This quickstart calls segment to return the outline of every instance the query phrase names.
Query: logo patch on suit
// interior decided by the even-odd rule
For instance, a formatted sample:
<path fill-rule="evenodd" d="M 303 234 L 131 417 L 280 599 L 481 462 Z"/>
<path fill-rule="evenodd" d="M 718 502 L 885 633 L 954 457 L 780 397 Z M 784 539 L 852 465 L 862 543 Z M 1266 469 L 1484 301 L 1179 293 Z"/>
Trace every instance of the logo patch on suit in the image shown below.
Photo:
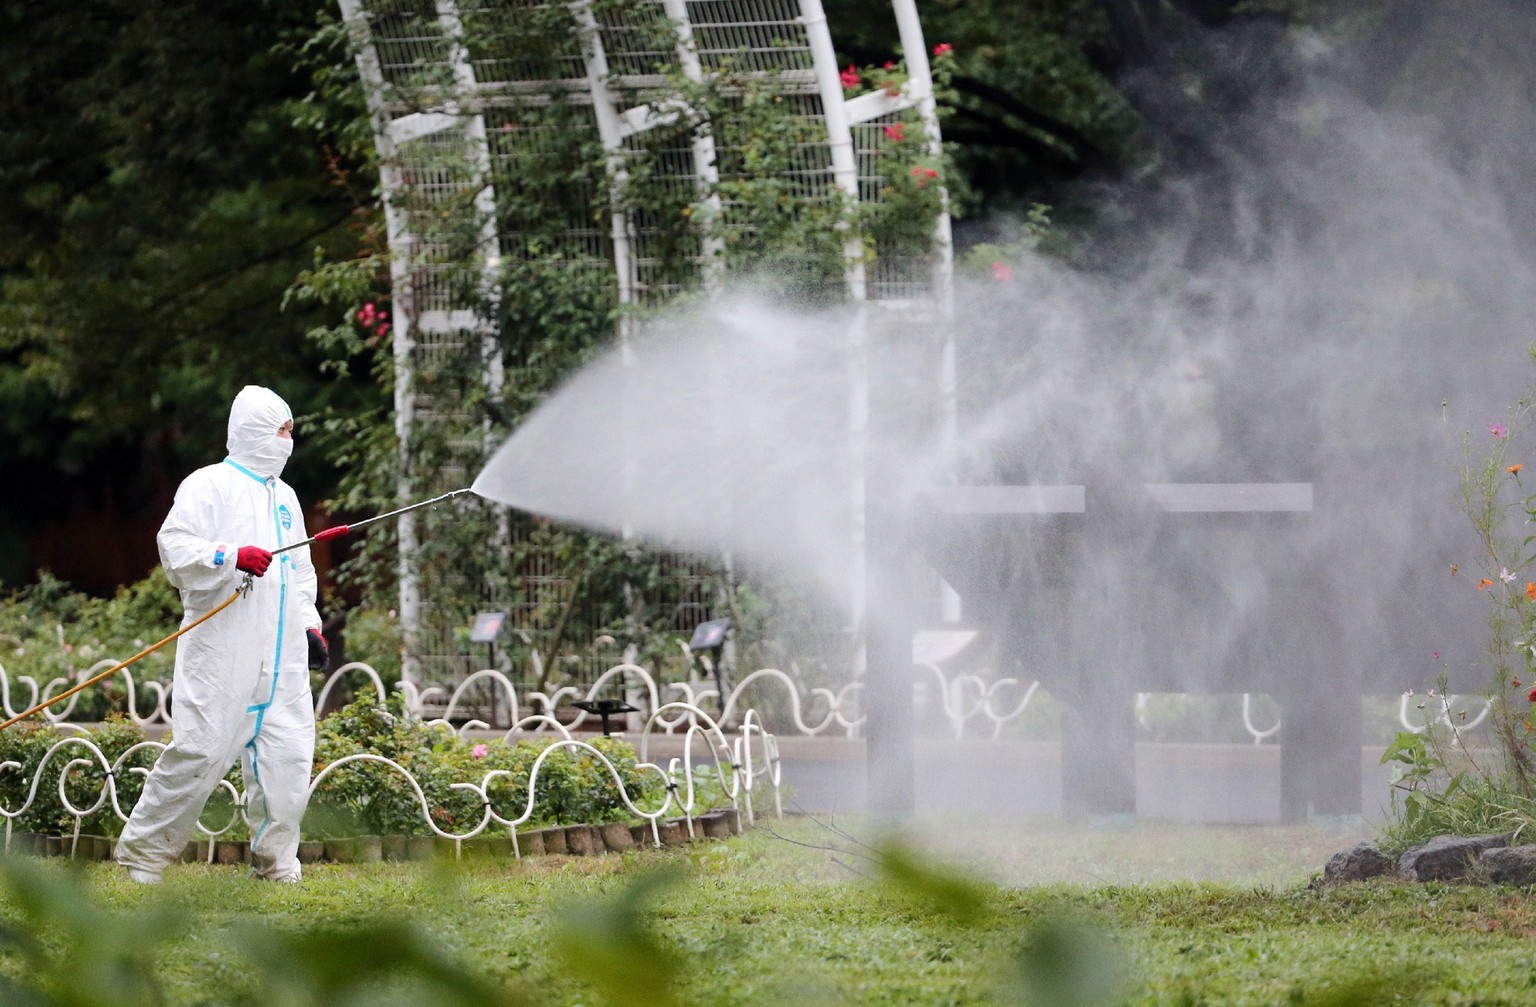
<path fill-rule="evenodd" d="M 281 524 L 285 530 L 291 530 L 292 526 L 292 515 L 288 507 L 285 504 L 278 507 L 278 514 Z"/>

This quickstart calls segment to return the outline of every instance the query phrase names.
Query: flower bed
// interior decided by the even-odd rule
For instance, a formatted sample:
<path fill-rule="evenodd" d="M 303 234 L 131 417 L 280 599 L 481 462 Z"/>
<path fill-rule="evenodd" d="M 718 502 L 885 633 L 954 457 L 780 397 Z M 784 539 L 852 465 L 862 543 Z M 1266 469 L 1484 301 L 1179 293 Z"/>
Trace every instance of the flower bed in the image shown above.
<path fill-rule="evenodd" d="M 717 810 L 698 816 L 658 822 L 654 833 L 649 825 L 627 825 L 621 822 L 557 826 L 493 835 L 482 834 L 467 841 L 420 835 L 362 835 L 322 840 L 308 839 L 300 842 L 299 858 L 302 863 L 363 863 L 423 861 L 441 858 L 519 859 L 526 856 L 559 855 L 586 856 L 626 852 L 647 847 L 678 846 L 706 839 L 723 839 L 741 832 L 741 817 L 733 810 Z M 16 854 L 84 860 L 109 860 L 112 855 L 116 839 L 102 835 L 64 835 L 14 832 L 7 851 Z M 183 862 L 203 862 L 234 865 L 250 863 L 249 840 L 201 839 L 188 843 L 182 857 Z"/>
<path fill-rule="evenodd" d="M 441 723 L 425 723 L 406 714 L 398 693 L 383 705 L 369 694 L 319 723 L 303 854 L 311 860 L 415 859 L 442 849 L 481 851 L 593 853 L 677 840 L 677 832 L 715 834 L 723 827 L 700 810 L 729 804 L 731 821 L 751 820 L 750 796 L 739 806 L 741 772 L 720 738 L 716 745 L 717 765 L 674 764 L 668 769 L 639 761 L 633 748 L 619 739 L 540 738 L 535 740 L 474 742 Z M 164 744 L 146 739 L 141 728 L 125 720 L 113 720 L 90 733 L 81 728 L 28 724 L 0 733 L 0 814 L 6 818 L 6 847 L 37 853 L 104 858 L 138 796 L 148 770 Z M 189 856 L 223 863 L 247 860 L 243 783 L 237 766 L 222 783 L 198 822 L 202 838 L 190 845 Z"/>

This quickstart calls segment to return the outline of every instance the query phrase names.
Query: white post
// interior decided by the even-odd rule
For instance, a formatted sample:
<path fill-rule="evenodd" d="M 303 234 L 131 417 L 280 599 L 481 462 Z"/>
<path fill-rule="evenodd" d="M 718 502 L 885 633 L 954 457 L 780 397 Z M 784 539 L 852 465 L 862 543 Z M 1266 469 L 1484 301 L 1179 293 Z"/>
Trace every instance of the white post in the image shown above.
<path fill-rule="evenodd" d="M 479 253 L 480 288 L 485 310 L 475 321 L 480 334 L 482 380 L 491 403 L 499 403 L 505 383 L 505 372 L 495 319 L 499 299 L 498 276 L 500 261 L 499 231 L 489 137 L 483 112 L 478 111 L 480 86 L 463 39 L 464 29 L 457 0 L 437 0 L 438 17 L 450 42 L 450 61 L 453 67 L 456 94 L 451 110 L 464 121 L 466 138 L 478 177 L 474 205 L 480 222 Z M 499 508 L 495 544 L 504 553 L 510 542 L 509 514 L 506 508 Z M 491 425 L 488 418 L 482 422 L 484 448 L 488 457 L 493 446 Z M 463 105 L 464 99 L 471 99 L 468 108 Z"/>
<path fill-rule="evenodd" d="M 692 145 L 692 154 L 706 210 L 706 218 L 701 224 L 704 286 L 712 294 L 718 290 L 724 244 L 719 231 L 722 206 L 718 191 L 719 176 L 713 130 L 707 122 L 696 128 Z M 677 56 L 684 75 L 690 81 L 698 83 L 703 81 L 703 71 L 696 49 L 685 0 L 664 0 L 664 10 L 672 21 L 678 37 Z"/>
<path fill-rule="evenodd" d="M 867 619 L 867 574 L 865 516 L 866 498 L 865 459 L 867 452 L 869 405 L 865 303 L 867 294 L 863 247 L 851 232 L 844 243 L 845 280 L 856 311 L 850 325 L 850 413 L 849 417 L 851 535 L 850 601 L 852 629 L 858 645 L 854 658 L 854 673 L 861 676 L 865 662 L 864 638 Z M 859 199 L 856 155 L 835 54 L 821 0 L 800 0 L 801 23 L 805 26 L 827 127 L 834 185 L 851 207 Z M 845 219 L 840 227 L 852 230 Z"/>
<path fill-rule="evenodd" d="M 599 26 L 592 11 L 590 0 L 578 0 L 570 5 L 571 12 L 582 32 L 588 84 L 600 140 L 608 154 L 608 164 L 612 186 L 621 187 L 627 176 L 622 158 L 623 124 L 607 82 L 610 74 Z M 635 271 L 630 241 L 628 216 L 615 200 L 610 200 L 611 238 L 613 243 L 618 297 L 620 308 L 619 334 L 621 351 L 626 364 L 632 363 L 633 348 L 630 343 L 634 322 L 631 314 L 624 309 L 635 303 Z"/>
<path fill-rule="evenodd" d="M 351 34 L 380 159 L 380 173 L 390 257 L 391 286 L 394 293 L 392 311 L 392 345 L 395 373 L 394 402 L 400 473 L 397 493 L 403 507 L 412 497 L 409 448 L 409 436 L 414 413 L 412 390 L 415 311 L 410 268 L 415 241 L 404 213 L 395 205 L 395 198 L 405 185 L 390 127 L 391 118 L 383 100 L 385 80 L 361 0 L 339 0 L 343 19 Z M 418 544 L 414 512 L 398 517 L 399 554 L 397 569 L 399 580 L 399 614 L 404 632 L 402 677 L 412 682 L 417 678 L 416 645 L 420 622 L 420 585 L 412 564 Z"/>
<path fill-rule="evenodd" d="M 492 312 L 496 299 L 496 275 L 500 262 L 496 204 L 488 133 L 483 113 L 473 110 L 478 101 L 467 108 L 461 105 L 464 98 L 477 99 L 480 87 L 463 40 L 464 29 L 456 0 L 437 0 L 438 16 L 450 41 L 450 57 L 456 85 L 455 112 L 462 117 L 480 185 L 473 202 L 480 219 L 481 289 Z M 485 385 L 493 401 L 500 397 L 505 377 L 496 330 L 490 317 L 481 319 L 482 351 Z"/>
<path fill-rule="evenodd" d="M 940 185 L 941 210 L 934 232 L 935 266 L 932 277 L 934 297 L 939 312 L 942 343 L 940 363 L 941 440 L 948 477 L 953 480 L 958 435 L 956 350 L 953 320 L 953 248 L 947 186 Z M 927 138 L 927 154 L 937 164 L 942 157 L 942 142 L 935 101 L 930 60 L 914 0 L 891 0 L 908 75 L 907 91 L 916 108 Z"/>
<path fill-rule="evenodd" d="M 827 126 L 834 184 L 851 206 L 858 201 L 858 173 L 850 120 L 844 105 L 843 91 L 826 16 L 820 0 L 800 0 L 801 22 L 806 28 L 813 59 L 813 65 Z M 844 244 L 845 274 L 851 299 L 859 303 L 867 299 L 863 248 L 855 236 L 850 235 Z M 846 219 L 840 226 L 845 230 L 851 230 Z"/>

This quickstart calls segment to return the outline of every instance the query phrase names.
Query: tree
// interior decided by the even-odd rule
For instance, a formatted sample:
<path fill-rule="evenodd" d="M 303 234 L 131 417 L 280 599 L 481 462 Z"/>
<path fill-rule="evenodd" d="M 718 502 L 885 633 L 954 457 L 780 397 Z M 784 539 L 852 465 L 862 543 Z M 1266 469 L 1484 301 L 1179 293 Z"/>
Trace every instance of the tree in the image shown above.
<path fill-rule="evenodd" d="M 26 489 L 0 501 L 0 580 L 13 582 L 31 575 L 24 545 L 57 519 L 82 521 L 101 533 L 87 557 L 66 549 L 52 554 L 62 576 L 99 589 L 139 577 L 155 558 L 137 519 L 159 518 L 179 477 L 222 452 L 224 413 L 233 392 L 248 381 L 276 386 L 304 417 L 331 406 L 358 409 L 379 398 L 371 386 L 321 375 L 325 352 L 303 338 L 320 315 L 280 310 L 284 291 L 322 243 L 344 257 L 357 245 L 356 227 L 373 213 L 369 191 L 355 191 L 320 138 L 294 124 L 309 83 L 283 42 L 313 34 L 320 13 L 304 0 L 184 2 L 90 0 L 64 8 L 29 0 L 0 12 L 0 57 L 6 82 L 0 102 L 0 417 L 0 482 Z M 293 476 L 308 500 L 318 498 L 335 482 L 315 452 L 296 458 Z"/>

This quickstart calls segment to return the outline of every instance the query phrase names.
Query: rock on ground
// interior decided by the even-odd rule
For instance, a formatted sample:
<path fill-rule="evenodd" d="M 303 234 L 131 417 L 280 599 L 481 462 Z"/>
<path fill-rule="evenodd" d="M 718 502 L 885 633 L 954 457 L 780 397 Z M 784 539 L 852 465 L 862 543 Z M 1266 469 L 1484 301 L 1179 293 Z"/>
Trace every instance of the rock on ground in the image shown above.
<path fill-rule="evenodd" d="M 1360 842 L 1332 856 L 1324 867 L 1323 878 L 1325 883 L 1336 884 L 1363 880 L 1392 873 L 1395 866 L 1392 859 L 1367 842 Z"/>
<path fill-rule="evenodd" d="M 1536 884 L 1536 845 L 1520 845 L 1522 846 L 1493 848 L 1483 851 L 1479 857 L 1478 864 L 1480 870 L 1487 875 L 1489 881 L 1500 884 L 1523 885 Z"/>
<path fill-rule="evenodd" d="M 1487 835 L 1473 837 L 1439 836 L 1422 845 L 1406 851 L 1399 860 L 1398 871 L 1405 879 L 1413 881 L 1461 880 L 1466 878 L 1484 851 L 1508 846 L 1509 837 L 1505 835 Z"/>

